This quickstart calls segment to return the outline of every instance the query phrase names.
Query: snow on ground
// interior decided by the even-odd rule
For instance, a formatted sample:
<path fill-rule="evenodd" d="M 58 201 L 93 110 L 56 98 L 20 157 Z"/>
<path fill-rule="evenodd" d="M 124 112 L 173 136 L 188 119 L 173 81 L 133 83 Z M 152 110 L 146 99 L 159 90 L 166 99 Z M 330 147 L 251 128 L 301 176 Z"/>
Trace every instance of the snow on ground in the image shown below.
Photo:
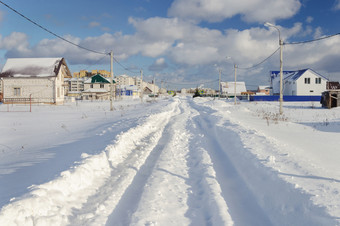
<path fill-rule="evenodd" d="M 340 109 L 322 109 L 319 103 L 284 103 L 284 115 L 278 115 L 278 102 L 239 102 L 236 106 L 232 100 L 203 98 L 175 97 L 153 101 L 127 100 L 114 102 L 115 111 L 109 111 L 109 102 L 80 102 L 68 103 L 63 106 L 51 106 L 47 105 L 33 106 L 31 113 L 28 106 L 16 106 L 0 105 L 0 225 L 340 225 L 340 167 L 338 163 L 340 159 L 339 137 L 340 129 Z"/>

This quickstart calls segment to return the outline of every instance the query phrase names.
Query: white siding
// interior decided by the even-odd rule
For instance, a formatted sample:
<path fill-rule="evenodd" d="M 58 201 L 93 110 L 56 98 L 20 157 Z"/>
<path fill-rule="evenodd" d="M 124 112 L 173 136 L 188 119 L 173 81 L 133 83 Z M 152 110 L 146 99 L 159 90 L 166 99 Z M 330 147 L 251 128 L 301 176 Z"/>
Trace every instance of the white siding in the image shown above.
<path fill-rule="evenodd" d="M 54 101 L 54 94 L 53 90 L 54 82 L 54 78 L 48 78 L 50 79 L 42 78 L 25 78 L 27 79 L 19 78 L 7 78 L 3 80 L 5 80 L 4 93 L 4 98 L 29 98 L 31 94 L 31 96 L 34 102 L 53 103 Z M 14 93 L 14 88 L 20 88 L 21 94 L 20 92 L 20 96 L 15 96 Z"/>
<path fill-rule="evenodd" d="M 296 95 L 321 95 L 322 92 L 326 90 L 326 80 L 323 78 L 321 78 L 321 84 L 316 84 L 315 82 L 315 78 L 317 78 L 321 77 L 312 72 L 308 70 L 296 81 L 297 85 L 298 89 L 297 87 Z M 305 78 L 310 78 L 310 84 L 305 84 Z"/>
<path fill-rule="evenodd" d="M 321 96 L 321 93 L 325 91 L 326 90 L 326 86 L 327 80 L 319 75 L 315 73 L 311 70 L 307 70 L 296 80 L 290 79 L 286 79 L 284 80 L 283 93 L 285 95 L 293 95 L 310 96 L 308 95 L 315 96 Z M 319 84 L 316 83 L 316 78 L 321 78 L 321 83 Z M 305 82 L 305 78 L 309 78 L 311 83 L 307 84 Z"/>

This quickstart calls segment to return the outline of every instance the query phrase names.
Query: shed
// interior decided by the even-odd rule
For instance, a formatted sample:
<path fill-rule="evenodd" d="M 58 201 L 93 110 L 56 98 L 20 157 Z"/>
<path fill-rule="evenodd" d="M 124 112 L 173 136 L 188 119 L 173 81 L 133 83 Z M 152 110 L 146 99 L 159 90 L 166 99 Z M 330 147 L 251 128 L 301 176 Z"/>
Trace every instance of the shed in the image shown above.
<path fill-rule="evenodd" d="M 339 107 L 340 105 L 340 90 L 330 90 L 322 93 L 321 101 L 320 102 L 322 105 L 322 107 L 330 109 L 331 108 L 335 107 Z"/>

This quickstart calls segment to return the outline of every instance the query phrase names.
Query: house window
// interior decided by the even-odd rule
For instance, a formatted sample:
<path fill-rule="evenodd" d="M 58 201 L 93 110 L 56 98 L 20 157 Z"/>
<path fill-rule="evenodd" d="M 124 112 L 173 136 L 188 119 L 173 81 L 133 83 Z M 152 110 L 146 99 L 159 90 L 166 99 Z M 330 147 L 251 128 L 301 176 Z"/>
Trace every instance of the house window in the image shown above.
<path fill-rule="evenodd" d="M 93 88 L 93 84 L 92 85 L 91 83 L 90 88 Z"/>
<path fill-rule="evenodd" d="M 100 88 L 104 88 L 104 84 L 100 84 Z"/>
<path fill-rule="evenodd" d="M 310 78 L 305 78 L 305 84 L 310 84 Z"/>
<path fill-rule="evenodd" d="M 12 89 L 14 90 L 14 96 L 20 96 L 21 94 L 21 88 L 16 88 Z"/>
<path fill-rule="evenodd" d="M 321 84 L 321 78 L 315 78 L 315 83 L 317 84 Z"/>

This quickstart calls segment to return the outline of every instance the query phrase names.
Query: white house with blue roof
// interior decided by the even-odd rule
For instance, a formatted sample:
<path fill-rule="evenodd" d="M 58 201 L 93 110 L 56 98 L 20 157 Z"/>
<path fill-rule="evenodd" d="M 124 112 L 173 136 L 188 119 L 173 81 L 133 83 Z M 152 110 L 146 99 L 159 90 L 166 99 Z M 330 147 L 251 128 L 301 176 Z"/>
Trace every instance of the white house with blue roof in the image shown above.
<path fill-rule="evenodd" d="M 322 92 L 326 91 L 326 84 L 328 79 L 313 70 L 308 68 L 309 69 L 305 69 L 296 71 L 283 71 L 283 95 L 292 96 L 321 96 Z M 279 95 L 280 91 L 279 87 L 280 81 L 280 71 L 271 71 L 271 79 L 272 91 L 274 95 Z"/>

